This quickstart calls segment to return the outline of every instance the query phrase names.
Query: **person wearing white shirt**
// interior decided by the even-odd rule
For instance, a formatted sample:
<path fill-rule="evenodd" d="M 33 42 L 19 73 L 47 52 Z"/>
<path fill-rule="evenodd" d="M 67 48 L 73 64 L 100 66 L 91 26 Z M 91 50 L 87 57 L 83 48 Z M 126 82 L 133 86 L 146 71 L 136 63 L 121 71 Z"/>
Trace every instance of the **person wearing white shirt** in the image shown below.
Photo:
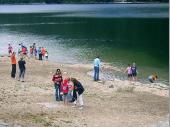
<path fill-rule="evenodd" d="M 100 65 L 101 63 L 99 57 L 97 56 L 94 60 L 94 81 L 98 81 L 99 79 L 99 75 Z"/>

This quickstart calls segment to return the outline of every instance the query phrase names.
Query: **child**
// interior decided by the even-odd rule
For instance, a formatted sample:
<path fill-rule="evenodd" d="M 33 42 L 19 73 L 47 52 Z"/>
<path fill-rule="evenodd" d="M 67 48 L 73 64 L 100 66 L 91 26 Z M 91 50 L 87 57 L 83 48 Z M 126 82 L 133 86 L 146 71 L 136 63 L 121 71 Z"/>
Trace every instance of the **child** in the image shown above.
<path fill-rule="evenodd" d="M 36 46 L 33 50 L 34 56 L 36 60 L 37 57 L 37 51 Z"/>
<path fill-rule="evenodd" d="M 56 101 L 62 101 L 61 90 L 61 88 L 63 80 L 62 76 L 61 71 L 60 69 L 57 69 L 55 74 L 53 76 L 52 81 L 54 82 L 54 86 L 56 91 L 55 90 Z"/>
<path fill-rule="evenodd" d="M 137 73 L 137 68 L 135 63 L 133 63 L 131 67 L 132 75 L 134 81 L 137 81 L 137 75 L 138 71 Z"/>
<path fill-rule="evenodd" d="M 148 77 L 148 80 L 152 83 L 154 83 L 158 78 L 159 77 L 155 74 L 151 75 Z"/>
<path fill-rule="evenodd" d="M 11 45 L 9 44 L 8 43 L 8 48 L 9 58 L 10 56 L 11 55 L 13 51 L 12 52 L 13 49 Z"/>
<path fill-rule="evenodd" d="M 125 74 L 127 71 L 127 76 L 130 81 L 131 81 L 132 77 L 132 73 L 131 66 L 129 63 L 128 66 L 124 72 Z"/>
<path fill-rule="evenodd" d="M 68 99 L 69 85 L 69 79 L 67 78 L 68 79 L 64 79 L 62 87 L 63 95 L 64 106 L 65 105 L 69 104 L 68 103 Z"/>
<path fill-rule="evenodd" d="M 33 48 L 34 47 L 30 46 L 30 57 L 34 56 L 33 55 Z"/>
<path fill-rule="evenodd" d="M 46 60 L 48 60 L 48 52 L 46 50 L 45 55 Z"/>

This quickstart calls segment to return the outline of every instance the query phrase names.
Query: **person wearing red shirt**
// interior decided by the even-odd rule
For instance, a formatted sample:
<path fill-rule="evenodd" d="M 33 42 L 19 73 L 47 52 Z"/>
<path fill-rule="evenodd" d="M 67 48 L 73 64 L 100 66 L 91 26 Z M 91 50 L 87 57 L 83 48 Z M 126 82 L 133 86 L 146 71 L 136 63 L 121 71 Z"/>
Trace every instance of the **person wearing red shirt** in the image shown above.
<path fill-rule="evenodd" d="M 64 106 L 65 105 L 69 104 L 68 103 L 68 99 L 69 85 L 69 79 L 67 78 L 65 79 L 64 79 L 62 87 L 63 95 Z"/>
<path fill-rule="evenodd" d="M 61 72 L 60 68 L 59 70 L 58 68 L 56 72 L 53 76 L 52 81 L 54 82 L 54 86 L 56 91 L 55 92 L 56 101 L 62 101 L 62 97 L 61 92 L 62 89 L 61 88 L 63 80 Z"/>

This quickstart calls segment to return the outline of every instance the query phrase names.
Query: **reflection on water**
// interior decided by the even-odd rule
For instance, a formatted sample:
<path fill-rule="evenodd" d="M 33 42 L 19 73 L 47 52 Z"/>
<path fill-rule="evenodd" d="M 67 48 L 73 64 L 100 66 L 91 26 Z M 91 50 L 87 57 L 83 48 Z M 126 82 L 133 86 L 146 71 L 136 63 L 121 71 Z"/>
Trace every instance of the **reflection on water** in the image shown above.
<path fill-rule="evenodd" d="M 136 62 L 139 69 L 139 75 L 145 78 L 152 73 L 157 72 L 159 76 L 164 79 L 168 79 L 168 70 L 169 66 L 168 61 L 168 4 L 110 4 L 98 5 L 93 5 L 27 5 L 6 6 L 8 5 L 0 6 L 0 17 L 0 54 L 6 53 L 7 46 L 8 42 L 15 46 L 15 50 L 17 50 L 18 44 L 22 42 L 29 47 L 33 43 L 37 43 L 37 46 L 43 46 L 47 48 L 49 53 L 50 59 L 58 62 L 69 63 L 91 63 L 96 55 L 100 55 L 103 61 L 111 64 L 115 66 L 124 67 L 129 63 Z M 3 14 L 5 13 L 15 13 L 13 14 Z M 18 12 L 22 12 L 22 14 L 18 14 Z"/>

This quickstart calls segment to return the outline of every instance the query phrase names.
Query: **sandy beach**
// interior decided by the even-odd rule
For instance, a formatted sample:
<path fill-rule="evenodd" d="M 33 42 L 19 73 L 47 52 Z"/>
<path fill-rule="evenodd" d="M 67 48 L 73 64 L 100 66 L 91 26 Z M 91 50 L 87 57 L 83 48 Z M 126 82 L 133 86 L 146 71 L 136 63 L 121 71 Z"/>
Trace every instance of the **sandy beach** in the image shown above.
<path fill-rule="evenodd" d="M 169 111 L 168 103 L 169 103 L 169 92 L 168 88 L 163 88 L 158 84 L 148 84 L 142 85 L 142 83 L 136 82 L 123 81 L 116 79 L 112 81 L 104 81 L 94 82 L 92 77 L 87 73 L 93 70 L 93 65 L 73 64 L 64 64 L 45 61 L 34 60 L 33 58 L 29 59 L 26 59 L 26 73 L 25 82 L 20 82 L 16 79 L 10 78 L 11 66 L 9 57 L 4 57 L 0 57 L 0 120 L 2 123 L 6 123 L 11 126 L 22 127 L 104 127 L 149 127 L 153 124 L 164 119 L 168 115 Z M 79 110 L 78 108 L 73 108 L 71 104 L 67 106 L 63 106 L 63 102 L 56 102 L 54 96 L 54 88 L 53 83 L 51 79 L 57 68 L 61 69 L 63 73 L 63 77 L 72 77 L 76 78 L 84 85 L 85 89 L 84 96 L 84 100 L 85 106 L 83 110 Z M 18 74 L 18 64 L 17 66 L 17 76 Z"/>

